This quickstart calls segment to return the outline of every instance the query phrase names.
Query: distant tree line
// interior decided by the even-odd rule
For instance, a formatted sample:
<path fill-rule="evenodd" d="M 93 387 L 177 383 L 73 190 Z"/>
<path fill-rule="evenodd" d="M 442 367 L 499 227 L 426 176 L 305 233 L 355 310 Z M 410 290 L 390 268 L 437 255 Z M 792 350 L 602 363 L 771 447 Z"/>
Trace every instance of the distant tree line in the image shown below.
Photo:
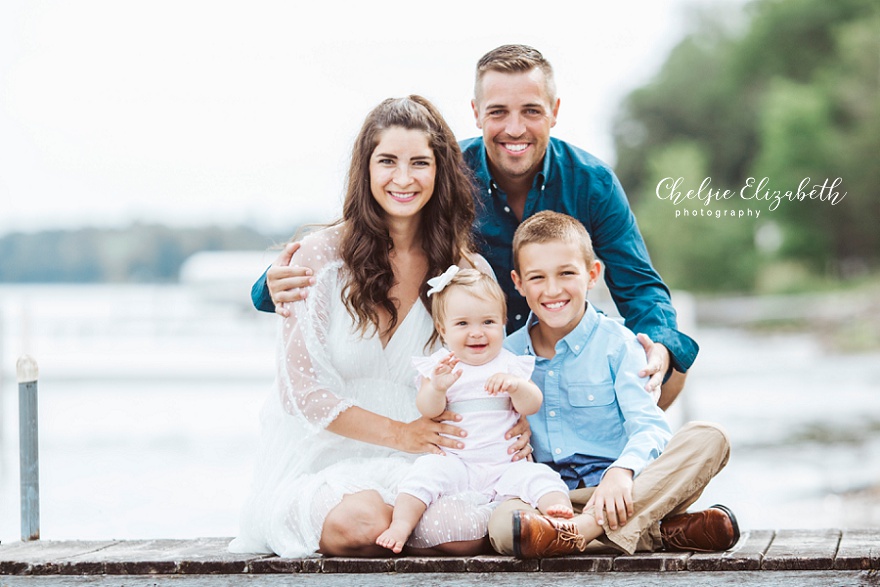
<path fill-rule="evenodd" d="M 702 15 L 702 25 L 675 48 L 654 81 L 628 95 L 615 125 L 616 170 L 631 200 L 654 262 L 672 287 L 697 290 L 781 291 L 873 273 L 880 267 L 880 48 L 880 2 L 873 0 L 758 0 L 746 6 L 747 22 L 735 23 L 719 10 Z M 817 200 L 782 200 L 774 211 L 767 201 L 742 199 L 738 191 L 751 179 L 768 178 L 767 190 L 796 191 L 804 178 L 811 178 L 807 188 L 840 178 L 839 191 L 848 194 L 835 205 Z M 707 177 L 711 188 L 738 192 L 727 201 L 683 200 L 677 205 L 658 196 L 658 185 L 666 178 L 685 178 L 680 191 L 696 190 Z M 760 217 L 701 216 L 695 214 L 726 210 L 742 212 L 761 210 Z"/>
<path fill-rule="evenodd" d="M 177 280 L 180 267 L 189 256 L 200 251 L 245 250 L 264 250 L 288 239 L 290 235 L 266 235 L 248 227 L 225 228 L 218 227 L 188 228 L 173 228 L 162 225 L 135 224 L 125 229 L 88 228 L 77 230 L 57 230 L 32 233 L 13 233 L 0 237 L 0 282 L 86 283 L 91 282 L 173 282 Z"/>

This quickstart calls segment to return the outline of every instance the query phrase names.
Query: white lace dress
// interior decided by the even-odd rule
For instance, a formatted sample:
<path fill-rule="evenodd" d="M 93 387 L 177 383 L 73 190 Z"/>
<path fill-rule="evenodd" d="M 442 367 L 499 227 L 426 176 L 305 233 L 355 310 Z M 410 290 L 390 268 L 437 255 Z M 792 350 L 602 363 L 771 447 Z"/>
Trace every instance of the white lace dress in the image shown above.
<path fill-rule="evenodd" d="M 339 436 L 324 428 L 346 409 L 353 405 L 405 423 L 420 417 L 415 405 L 415 371 L 410 358 L 415 354 L 432 350 L 424 347 L 432 332 L 431 316 L 419 301 L 411 308 L 384 349 L 377 335 L 360 336 L 341 299 L 344 267 L 337 254 L 341 228 L 331 227 L 307 236 L 290 264 L 311 267 L 317 280 L 306 300 L 289 304 L 293 314 L 282 322 L 278 348 L 276 383 L 261 412 L 261 443 L 251 493 L 241 512 L 239 536 L 229 545 L 230 552 L 271 552 L 287 557 L 315 556 L 325 516 L 347 494 L 369 489 L 377 490 L 388 504 L 394 504 L 398 483 L 417 456 Z M 475 493 L 441 499 L 428 510 L 407 544 L 424 548 L 451 541 L 472 540 L 485 536 L 492 506 Z"/>

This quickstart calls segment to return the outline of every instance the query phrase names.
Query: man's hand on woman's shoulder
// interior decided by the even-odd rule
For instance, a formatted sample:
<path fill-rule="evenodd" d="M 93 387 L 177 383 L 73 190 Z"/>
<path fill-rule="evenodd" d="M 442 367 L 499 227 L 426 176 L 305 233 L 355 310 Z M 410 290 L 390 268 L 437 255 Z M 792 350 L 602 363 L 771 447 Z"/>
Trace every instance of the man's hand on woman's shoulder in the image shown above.
<path fill-rule="evenodd" d="M 266 283 L 277 313 L 288 318 L 291 312 L 285 307 L 283 303 L 299 301 L 306 298 L 308 294 L 308 288 L 315 284 L 311 269 L 290 264 L 294 254 L 300 247 L 300 242 L 288 243 L 267 271 L 266 276 Z"/>

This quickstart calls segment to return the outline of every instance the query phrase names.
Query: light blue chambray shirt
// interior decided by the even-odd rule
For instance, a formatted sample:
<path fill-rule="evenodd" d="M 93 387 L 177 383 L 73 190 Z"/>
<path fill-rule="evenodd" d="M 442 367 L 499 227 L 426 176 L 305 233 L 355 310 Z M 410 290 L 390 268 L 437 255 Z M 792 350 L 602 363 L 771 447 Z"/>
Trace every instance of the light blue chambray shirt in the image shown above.
<path fill-rule="evenodd" d="M 579 324 L 555 346 L 556 354 L 552 359 L 537 357 L 527 329 L 538 321 L 532 313 L 525 326 L 507 337 L 504 346 L 513 353 L 536 355 L 536 364 L 531 380 L 543 390 L 544 398 L 540 410 L 528 418 L 531 427 L 534 458 L 538 461 L 559 467 L 578 460 L 578 456 L 614 459 L 613 466 L 631 469 L 636 477 L 645 466 L 661 454 L 672 434 L 663 412 L 645 389 L 647 378 L 640 378 L 637 373 L 646 366 L 645 352 L 633 333 L 617 322 L 596 312 L 588 303 L 585 313 Z"/>

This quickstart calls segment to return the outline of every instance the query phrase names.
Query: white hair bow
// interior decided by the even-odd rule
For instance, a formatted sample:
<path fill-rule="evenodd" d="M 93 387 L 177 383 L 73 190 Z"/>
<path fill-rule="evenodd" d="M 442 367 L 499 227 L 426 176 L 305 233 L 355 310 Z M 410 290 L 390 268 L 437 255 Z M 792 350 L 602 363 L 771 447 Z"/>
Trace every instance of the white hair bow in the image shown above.
<path fill-rule="evenodd" d="M 444 273 L 439 276 L 429 279 L 427 282 L 431 289 L 426 293 L 429 297 L 433 294 L 442 291 L 450 282 L 460 269 L 457 265 L 451 265 Z"/>

